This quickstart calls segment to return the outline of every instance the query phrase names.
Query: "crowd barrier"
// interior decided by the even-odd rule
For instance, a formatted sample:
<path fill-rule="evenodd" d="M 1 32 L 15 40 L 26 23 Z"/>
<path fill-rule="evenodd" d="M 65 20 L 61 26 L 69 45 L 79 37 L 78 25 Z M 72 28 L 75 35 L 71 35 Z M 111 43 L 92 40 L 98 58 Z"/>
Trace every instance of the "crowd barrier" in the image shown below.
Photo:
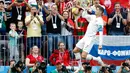
<path fill-rule="evenodd" d="M 0 66 L 0 73 L 7 73 L 9 68 L 9 66 Z M 100 66 L 94 66 L 93 65 L 92 70 L 94 73 L 98 73 L 98 72 L 100 68 Z M 47 66 L 47 73 L 49 73 L 53 70 L 57 68 L 54 66 Z M 117 66 L 115 71 L 117 72 L 115 73 L 117 73 L 118 69 L 119 71 L 120 66 Z M 27 73 L 27 69 L 26 68 L 23 72 L 23 73 Z M 73 73 L 73 72 L 72 71 L 72 73 Z"/>
<path fill-rule="evenodd" d="M 99 40 L 98 41 L 99 36 L 97 36 L 94 40 L 94 45 L 93 45 L 88 48 L 92 48 L 94 50 L 90 51 L 90 52 L 91 55 L 96 56 L 100 56 L 106 64 L 114 64 L 118 66 L 120 66 L 121 62 L 123 62 L 125 59 L 130 58 L 130 36 L 103 36 L 103 48 L 100 50 L 98 50 L 98 46 Z M 9 50 L 8 46 L 9 42 L 8 36 L 5 36 L 5 39 L 0 40 L 0 65 L 8 65 L 9 59 Z M 70 47 L 72 47 L 67 50 L 70 50 L 72 54 L 73 53 L 72 51 L 75 46 L 75 45 L 81 38 L 81 36 L 71 36 L 71 38 L 73 38 L 72 42 L 73 41 L 72 45 L 68 45 L 71 43 L 67 42 L 67 41 L 66 37 L 67 38 L 70 36 L 58 36 L 52 35 L 54 42 L 53 40 L 52 47 L 54 49 L 58 49 L 58 42 L 55 42 L 59 39 L 56 39 L 58 38 L 63 39 L 60 41 L 64 41 L 66 45 L 66 48 Z M 41 54 L 46 60 L 48 64 L 49 62 L 49 56 L 48 54 L 50 42 L 49 44 L 49 37 L 51 36 L 43 36 L 39 39 L 41 39 L 41 41 L 42 39 L 40 47 L 41 45 L 40 51 L 41 49 Z M 28 44 L 27 46 L 28 41 L 27 43 L 27 38 L 23 38 L 22 43 L 23 41 L 24 47 L 24 53 L 19 53 L 22 55 L 20 55 L 20 59 L 26 60 L 25 59 L 28 54 L 25 52 L 27 52 Z M 29 42 L 33 42 L 34 41 L 33 39 Z M 21 56 L 23 56 L 24 54 L 24 58 L 22 57 Z M 18 47 L 21 48 L 21 46 Z M 72 57 L 74 56 L 73 54 Z M 56 38 L 54 37 L 58 37 Z M 87 40 L 86 41 L 87 43 Z M 21 49 L 20 50 L 21 52 Z"/>

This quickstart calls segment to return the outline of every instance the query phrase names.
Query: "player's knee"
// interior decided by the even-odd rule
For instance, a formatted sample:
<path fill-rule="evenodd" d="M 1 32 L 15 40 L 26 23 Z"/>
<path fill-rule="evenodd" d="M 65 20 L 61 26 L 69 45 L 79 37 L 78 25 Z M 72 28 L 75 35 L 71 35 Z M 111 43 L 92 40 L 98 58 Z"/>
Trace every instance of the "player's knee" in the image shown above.
<path fill-rule="evenodd" d="M 79 48 L 75 47 L 73 50 L 74 53 L 78 53 L 79 52 Z"/>
<path fill-rule="evenodd" d="M 82 52 L 82 55 L 81 55 L 84 60 L 87 56 L 87 53 L 86 52 Z"/>

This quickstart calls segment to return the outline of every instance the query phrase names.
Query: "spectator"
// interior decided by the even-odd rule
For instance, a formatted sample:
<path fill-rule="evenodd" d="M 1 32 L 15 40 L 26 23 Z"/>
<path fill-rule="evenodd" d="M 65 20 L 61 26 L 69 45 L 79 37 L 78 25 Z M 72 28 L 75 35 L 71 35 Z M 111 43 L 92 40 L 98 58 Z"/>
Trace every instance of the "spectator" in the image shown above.
<path fill-rule="evenodd" d="M 80 16 L 80 9 L 76 7 L 73 7 L 72 10 L 72 14 L 74 18 L 75 26 L 76 29 L 80 29 L 80 27 L 78 27 L 78 25 L 77 21 Z"/>
<path fill-rule="evenodd" d="M 11 17 L 11 13 L 9 9 L 8 11 L 7 8 L 11 3 L 11 1 L 5 1 L 5 7 L 7 20 L 6 23 L 6 32 L 9 32 L 10 30 Z"/>
<path fill-rule="evenodd" d="M 78 29 L 77 31 L 77 35 L 82 37 L 85 33 L 87 29 L 88 23 L 88 22 L 84 17 L 83 19 L 82 14 L 83 10 L 81 9 L 80 8 L 79 16 L 80 16 L 77 20 L 78 27 L 82 29 Z"/>
<path fill-rule="evenodd" d="M 11 18 L 13 23 L 17 24 L 18 20 L 22 20 L 24 23 L 25 17 L 25 12 L 28 10 L 30 10 L 30 6 L 28 4 L 25 0 L 22 2 L 24 2 L 26 6 L 21 6 L 22 3 L 18 2 L 16 1 L 18 0 L 16 0 L 6 8 L 8 9 L 6 10 L 11 10 L 12 14 L 12 18 Z"/>
<path fill-rule="evenodd" d="M 124 27 L 124 29 L 125 35 L 130 35 L 130 21 L 129 23 L 128 21 L 127 26 Z"/>
<path fill-rule="evenodd" d="M 55 41 L 60 41 L 60 38 L 59 35 L 61 34 L 61 21 L 65 19 L 58 13 L 57 5 L 55 4 L 53 4 L 51 9 L 52 9 L 50 13 L 49 16 L 47 16 L 46 20 L 47 20 L 47 33 L 48 33 L 48 52 L 49 52 L 49 57 L 52 51 L 53 46 L 52 45 L 53 45 L 53 40 L 55 45 L 57 45 L 57 42 L 55 43 Z M 54 41 L 54 40 L 56 40 Z M 54 39 L 53 39 L 54 38 Z"/>
<path fill-rule="evenodd" d="M 36 62 L 40 62 L 40 63 L 44 61 L 44 58 L 40 55 L 40 51 L 38 47 L 39 46 L 33 46 L 31 50 L 30 49 L 30 53 L 26 58 L 26 64 L 25 62 L 26 66 L 31 67 L 33 67 L 34 66 Z"/>
<path fill-rule="evenodd" d="M 60 0 L 59 3 L 58 9 L 60 14 L 63 14 L 63 11 L 67 8 L 65 7 L 66 5 L 65 0 Z"/>
<path fill-rule="evenodd" d="M 11 29 L 9 32 L 9 44 L 10 56 L 10 60 L 13 60 L 15 57 L 15 61 L 18 62 L 19 60 L 19 52 L 17 42 L 17 40 L 19 36 L 17 32 L 16 31 L 16 27 L 15 23 L 11 23 L 10 25 L 10 29 Z"/>
<path fill-rule="evenodd" d="M 56 63 L 55 67 L 56 65 L 56 69 L 51 71 L 51 73 L 69 73 L 67 71 L 63 71 L 63 69 L 62 62 L 59 60 L 57 60 Z"/>
<path fill-rule="evenodd" d="M 130 35 L 130 12 L 128 7 L 127 12 L 127 24 L 124 29 L 125 35 Z"/>
<path fill-rule="evenodd" d="M 92 71 L 92 65 L 91 67 L 89 62 L 83 62 L 82 64 L 82 68 L 81 69 L 77 69 L 74 73 L 96 73 Z"/>
<path fill-rule="evenodd" d="M 31 10 L 30 14 L 31 12 L 31 14 L 25 18 L 25 23 L 27 27 L 27 44 L 28 46 L 27 51 L 28 49 L 27 53 L 28 53 L 30 48 L 34 45 L 37 45 L 40 49 L 41 47 L 41 35 L 42 37 L 41 31 L 41 27 L 44 23 L 43 18 L 42 20 L 42 16 L 38 15 L 36 7 L 32 7 Z"/>
<path fill-rule="evenodd" d="M 39 66 L 39 62 L 36 62 L 34 66 L 33 67 L 29 69 L 29 73 L 42 73 L 42 71 L 38 68 Z"/>
<path fill-rule="evenodd" d="M 120 68 L 117 73 L 130 73 L 130 59 L 128 59 L 130 58 L 126 59 L 124 63 L 122 63 Z"/>
<path fill-rule="evenodd" d="M 51 55 L 50 58 L 50 62 L 54 65 L 56 65 L 55 61 L 60 60 L 63 65 L 68 66 L 69 66 L 70 60 L 70 56 L 69 52 L 66 48 L 64 43 L 63 42 L 59 42 L 58 46 L 59 48 L 55 50 L 54 51 Z"/>
<path fill-rule="evenodd" d="M 48 9 L 45 5 L 43 1 L 42 0 L 38 2 L 39 10 L 39 14 L 42 15 L 44 21 L 44 25 L 42 25 L 42 35 L 44 35 L 48 34 L 47 33 L 46 26 L 46 17 L 48 13 L 49 15 L 49 10 Z M 43 36 L 43 40 L 44 39 L 46 38 Z"/>
<path fill-rule="evenodd" d="M 6 13 L 4 7 L 4 2 L 2 1 L 0 1 L 0 34 L 3 36 L 0 38 L 4 40 L 5 38 L 4 34 L 5 36 L 6 34 L 6 26 L 5 21 L 7 20 Z"/>
<path fill-rule="evenodd" d="M 12 68 L 15 66 L 16 62 L 15 60 L 11 60 L 9 63 L 10 67 L 9 68 L 8 73 L 12 73 Z"/>
<path fill-rule="evenodd" d="M 121 7 L 119 2 L 118 2 L 116 3 L 115 4 L 115 11 L 110 14 L 108 21 L 108 25 L 110 25 L 111 26 L 109 30 L 109 33 L 107 34 L 112 35 L 124 35 L 125 33 L 124 32 L 124 28 L 127 22 L 126 21 L 126 15 L 122 12 L 121 11 Z"/>
<path fill-rule="evenodd" d="M 18 27 L 17 31 L 18 35 L 22 35 L 20 36 L 22 37 L 18 38 L 18 47 L 20 51 L 18 52 L 21 54 L 19 54 L 21 58 L 22 61 L 24 61 L 24 51 L 26 43 L 25 39 L 26 41 L 26 31 L 27 30 L 23 29 L 23 25 L 24 25 L 23 21 L 18 21 Z"/>
<path fill-rule="evenodd" d="M 46 1 L 45 5 L 50 11 L 51 9 L 52 5 L 56 3 L 51 2 L 53 1 L 51 0 L 47 0 L 47 3 Z"/>
<path fill-rule="evenodd" d="M 86 8 L 88 3 L 90 3 L 90 0 L 76 0 L 76 7 L 81 8 Z"/>
<path fill-rule="evenodd" d="M 101 67 L 98 72 L 99 73 L 116 73 L 116 66 L 113 64 L 112 64 L 108 66 L 101 66 Z"/>
<path fill-rule="evenodd" d="M 74 23 L 69 17 L 69 12 L 67 11 L 63 11 L 63 16 L 65 20 L 66 21 L 62 21 L 61 26 L 61 34 L 64 42 L 66 42 L 68 46 L 68 49 L 72 51 L 73 47 L 73 33 L 74 27 Z"/>

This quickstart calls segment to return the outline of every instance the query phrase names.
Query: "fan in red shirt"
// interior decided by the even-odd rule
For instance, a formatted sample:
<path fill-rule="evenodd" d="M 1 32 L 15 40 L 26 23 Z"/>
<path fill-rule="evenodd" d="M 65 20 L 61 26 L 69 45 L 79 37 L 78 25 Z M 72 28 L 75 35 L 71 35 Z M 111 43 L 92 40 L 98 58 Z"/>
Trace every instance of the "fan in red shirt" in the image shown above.
<path fill-rule="evenodd" d="M 44 60 L 44 59 L 39 53 L 39 48 L 37 46 L 33 46 L 33 47 L 30 52 L 30 56 L 29 54 L 26 58 L 26 66 L 30 67 L 34 66 L 36 62 L 43 62 Z"/>
<path fill-rule="evenodd" d="M 55 50 L 53 50 L 55 51 L 51 54 L 50 59 L 51 64 L 56 65 L 56 61 L 59 60 L 61 61 L 63 65 L 68 66 L 69 66 L 70 60 L 70 55 L 68 50 L 66 49 L 65 48 L 65 44 L 63 42 L 59 42 L 58 47 L 60 48 Z"/>

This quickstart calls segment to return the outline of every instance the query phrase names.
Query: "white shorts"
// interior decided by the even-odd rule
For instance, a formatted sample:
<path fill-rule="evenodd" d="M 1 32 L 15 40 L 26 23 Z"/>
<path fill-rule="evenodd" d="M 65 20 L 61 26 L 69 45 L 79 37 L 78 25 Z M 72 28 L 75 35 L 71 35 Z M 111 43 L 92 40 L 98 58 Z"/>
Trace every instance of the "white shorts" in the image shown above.
<path fill-rule="evenodd" d="M 91 37 L 85 36 L 80 40 L 79 41 L 76 45 L 76 47 L 81 48 L 79 49 L 84 49 L 82 50 L 88 53 L 90 52 L 94 43 L 94 37 Z"/>

